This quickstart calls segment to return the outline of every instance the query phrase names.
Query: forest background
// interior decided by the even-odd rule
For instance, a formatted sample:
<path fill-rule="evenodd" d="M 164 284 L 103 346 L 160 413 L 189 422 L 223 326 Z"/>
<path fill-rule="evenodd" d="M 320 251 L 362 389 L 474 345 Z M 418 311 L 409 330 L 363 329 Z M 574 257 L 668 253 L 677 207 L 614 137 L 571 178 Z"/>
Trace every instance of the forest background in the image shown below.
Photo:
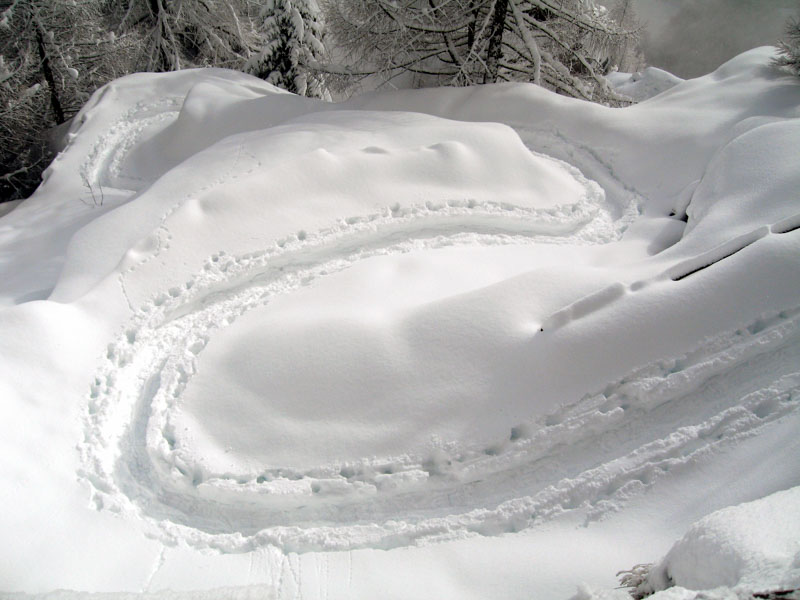
<path fill-rule="evenodd" d="M 291 92 L 327 100 L 344 98 L 364 89 L 442 85 L 468 85 L 506 81 L 529 81 L 566 95 L 614 106 L 630 103 L 609 87 L 603 76 L 614 70 L 633 72 L 651 64 L 688 78 L 710 71 L 729 58 L 750 47 L 777 42 L 787 21 L 798 9 L 796 0 L 601 0 L 320 0 L 142 0 L 0 0 L 0 202 L 25 198 L 36 189 L 71 120 L 95 90 L 115 78 L 135 72 L 162 72 L 197 67 L 222 67 L 245 71 Z"/>

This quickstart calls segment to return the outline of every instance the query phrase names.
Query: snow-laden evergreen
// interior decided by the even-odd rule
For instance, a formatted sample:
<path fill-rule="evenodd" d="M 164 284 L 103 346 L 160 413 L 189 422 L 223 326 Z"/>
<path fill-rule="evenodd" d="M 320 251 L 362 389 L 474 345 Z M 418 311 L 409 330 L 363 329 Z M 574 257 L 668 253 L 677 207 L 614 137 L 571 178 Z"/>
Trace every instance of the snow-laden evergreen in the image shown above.
<path fill-rule="evenodd" d="M 779 56 L 775 61 L 777 65 L 787 68 L 796 75 L 800 77 L 800 17 L 787 23 L 785 38 L 778 43 L 778 48 Z"/>
<path fill-rule="evenodd" d="M 324 59 L 325 51 L 322 41 L 323 35 L 323 25 L 319 8 L 315 0 L 267 0 L 260 14 L 262 20 L 261 35 L 265 42 L 261 50 L 250 58 L 245 66 L 245 71 L 291 92 L 306 96 L 323 98 L 327 97 L 327 92 L 321 79 L 314 68 Z"/>

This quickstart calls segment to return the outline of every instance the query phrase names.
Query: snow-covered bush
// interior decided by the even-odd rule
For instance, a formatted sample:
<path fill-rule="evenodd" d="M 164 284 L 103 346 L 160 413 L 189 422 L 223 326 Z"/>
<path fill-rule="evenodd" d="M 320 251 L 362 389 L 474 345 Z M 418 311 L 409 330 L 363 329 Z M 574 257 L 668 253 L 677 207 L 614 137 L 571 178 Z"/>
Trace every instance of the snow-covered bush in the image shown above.
<path fill-rule="evenodd" d="M 617 573 L 621 588 L 626 588 L 634 600 L 639 600 L 653 593 L 652 589 L 648 584 L 648 577 L 653 566 L 652 562 L 651 563 L 638 564 L 628 570 L 621 571 Z"/>
<path fill-rule="evenodd" d="M 718 590 L 720 596 L 708 595 L 709 600 L 718 598 L 762 599 L 795 598 L 800 580 L 800 537 L 800 521 L 796 518 L 800 497 L 800 487 L 794 487 L 760 499 L 714 512 L 693 524 L 682 538 L 676 542 L 664 558 L 656 564 L 643 564 L 619 573 L 621 587 L 626 588 L 632 597 L 637 600 L 650 596 L 661 599 L 663 590 L 682 588 L 687 594 L 668 596 L 672 598 L 696 597 L 694 590 Z"/>

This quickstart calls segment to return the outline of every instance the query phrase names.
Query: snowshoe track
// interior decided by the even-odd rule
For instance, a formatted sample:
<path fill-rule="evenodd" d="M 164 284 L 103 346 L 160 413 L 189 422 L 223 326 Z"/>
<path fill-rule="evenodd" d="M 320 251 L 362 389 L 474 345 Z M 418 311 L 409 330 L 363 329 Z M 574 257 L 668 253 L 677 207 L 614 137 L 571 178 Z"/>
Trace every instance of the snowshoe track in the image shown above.
<path fill-rule="evenodd" d="M 125 159 L 140 140 L 146 130 L 155 126 L 164 127 L 178 117 L 183 97 L 164 97 L 160 101 L 140 102 L 126 112 L 98 139 L 81 167 L 81 178 L 90 189 L 113 188 L 132 191 L 139 191 L 151 181 L 133 175 L 124 168 Z"/>
<path fill-rule="evenodd" d="M 558 412 L 510 428 L 508 437 L 483 448 L 454 443 L 435 455 L 370 458 L 308 469 L 266 468 L 258 474 L 208 473 L 180 449 L 170 419 L 196 369 L 198 357 L 214 334 L 244 313 L 369 257 L 465 244 L 586 243 L 606 241 L 625 226 L 615 221 L 616 232 L 596 227 L 596 206 L 576 206 L 556 211 L 540 211 L 490 203 L 456 202 L 387 210 L 383 213 L 345 220 L 320 233 L 299 232 L 266 251 L 235 257 L 221 253 L 210 258 L 203 272 L 182 287 L 171 288 L 141 308 L 119 339 L 108 347 L 107 360 L 93 384 L 87 408 L 81 475 L 92 484 L 95 506 L 129 514 L 145 522 L 151 534 L 165 540 L 237 553 L 272 544 L 290 552 L 368 547 L 388 548 L 473 534 L 492 535 L 521 530 L 575 508 L 596 519 L 683 464 L 755 433 L 763 424 L 797 410 L 800 393 L 800 308 L 766 316 L 741 329 L 716 337 L 683 357 L 654 363 Z M 733 375 L 742 385 L 720 391 L 714 382 Z M 652 423 L 659 423 L 662 439 L 652 440 Z"/>

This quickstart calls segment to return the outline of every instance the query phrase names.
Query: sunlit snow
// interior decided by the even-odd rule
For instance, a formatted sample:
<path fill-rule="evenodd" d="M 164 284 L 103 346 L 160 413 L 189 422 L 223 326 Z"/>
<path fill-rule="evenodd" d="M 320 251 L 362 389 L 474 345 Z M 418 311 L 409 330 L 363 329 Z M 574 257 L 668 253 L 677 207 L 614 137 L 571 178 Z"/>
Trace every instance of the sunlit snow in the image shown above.
<path fill-rule="evenodd" d="M 126 76 L 99 90 L 79 114 L 37 194 L 0 217 L 0 532 L 0 592 L 160 592 L 167 597 L 384 598 L 625 598 L 615 574 L 641 563 L 655 563 L 646 586 L 663 598 L 693 598 L 705 588 L 722 598 L 800 586 L 800 170 L 800 83 L 769 65 L 772 48 L 744 53 L 705 77 L 684 81 L 660 71 L 616 78 L 620 90 L 646 100 L 628 108 L 609 109 L 522 84 L 372 93 L 336 105 L 297 97 L 241 73 L 212 69 Z"/>

